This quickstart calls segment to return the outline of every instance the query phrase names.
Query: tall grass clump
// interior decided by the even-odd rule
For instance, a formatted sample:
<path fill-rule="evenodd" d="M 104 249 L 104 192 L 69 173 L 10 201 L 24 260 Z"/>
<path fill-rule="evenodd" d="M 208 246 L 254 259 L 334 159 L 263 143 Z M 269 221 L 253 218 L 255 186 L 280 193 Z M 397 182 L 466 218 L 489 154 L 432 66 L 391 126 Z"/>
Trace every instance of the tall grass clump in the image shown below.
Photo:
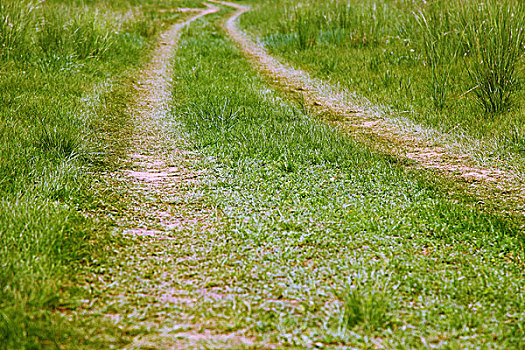
<path fill-rule="evenodd" d="M 515 93 L 520 87 L 520 75 L 518 71 L 519 65 L 525 54 L 525 6 L 523 2 L 517 1 L 496 1 L 490 0 L 466 8 L 461 20 L 465 29 L 463 39 L 468 48 L 469 58 L 466 63 L 469 76 L 473 86 L 473 92 L 478 102 L 489 115 L 499 114 L 508 111 L 512 105 Z"/>
<path fill-rule="evenodd" d="M 376 44 L 389 29 L 386 26 L 387 3 L 381 1 L 372 3 L 350 2 L 343 2 L 335 0 L 317 3 L 307 2 L 285 2 L 283 14 L 276 27 L 278 34 L 269 36 L 266 43 L 271 46 L 285 38 L 291 36 L 294 40 L 287 42 L 292 45 L 287 49 L 295 49 L 304 50 L 323 43 L 329 43 L 344 40 L 360 45 Z"/>
<path fill-rule="evenodd" d="M 114 39 L 112 34 L 116 31 L 111 26 L 98 11 L 81 11 L 68 9 L 67 7 L 60 7 L 53 11 L 46 11 L 40 20 L 39 27 L 37 30 L 36 43 L 38 48 L 48 57 L 56 57 L 62 55 L 72 55 L 79 59 L 85 59 L 91 57 L 100 57 L 110 48 Z"/>
<path fill-rule="evenodd" d="M 457 13 L 444 12 L 440 9 L 441 3 L 430 3 L 428 8 L 424 11 L 420 9 L 415 15 L 415 19 L 420 27 L 420 34 L 421 43 L 420 48 L 425 56 L 425 63 L 430 71 L 430 80 L 428 83 L 431 99 L 436 111 L 441 112 L 448 104 L 452 87 L 451 82 L 451 71 L 461 49 L 460 41 L 458 39 L 459 33 L 457 29 L 451 27 L 451 23 L 457 20 Z"/>
<path fill-rule="evenodd" d="M 456 1 L 448 2 L 436 1 L 421 5 L 414 16 L 420 28 L 407 34 L 423 49 L 425 62 L 430 70 L 430 95 L 436 110 L 441 111 L 451 102 L 452 84 L 450 83 L 451 73 L 462 67 L 468 73 L 464 78 L 464 90 L 472 95 L 488 117 L 507 112 L 512 106 L 515 94 L 520 88 L 519 83 L 520 79 L 519 64 L 525 52 L 525 41 L 523 25 L 525 18 L 525 9 L 522 2 L 510 1 L 500 2 L 491 0 L 484 2 L 472 2 Z"/>
<path fill-rule="evenodd" d="M 34 27 L 36 18 L 37 4 L 31 1 L 22 0 L 20 1 L 4 1 L 0 2 L 0 56 L 4 57 L 10 54 L 16 53 L 16 51 L 25 47 L 30 40 L 29 35 Z"/>

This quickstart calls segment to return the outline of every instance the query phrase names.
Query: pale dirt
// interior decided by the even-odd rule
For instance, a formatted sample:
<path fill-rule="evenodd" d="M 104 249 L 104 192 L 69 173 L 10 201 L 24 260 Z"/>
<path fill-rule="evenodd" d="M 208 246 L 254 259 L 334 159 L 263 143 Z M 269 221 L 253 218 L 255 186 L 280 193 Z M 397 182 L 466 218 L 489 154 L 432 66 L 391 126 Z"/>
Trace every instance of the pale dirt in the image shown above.
<path fill-rule="evenodd" d="M 213 288 L 206 288 L 206 273 L 197 273 L 211 258 L 207 256 L 208 247 L 203 237 L 213 236 L 217 229 L 217 212 L 201 204 L 199 187 L 202 177 L 206 174 L 197 155 L 177 148 L 181 143 L 167 117 L 170 96 L 172 69 L 169 63 L 173 57 L 181 31 L 193 21 L 217 11 L 217 7 L 209 6 L 182 23 L 176 24 L 161 35 L 152 59 L 142 72 L 134 101 L 128 111 L 135 124 L 131 150 L 122 169 L 110 175 L 114 192 L 121 196 L 125 209 L 106 210 L 103 214 L 116 221 L 115 235 L 124 237 L 128 244 L 109 248 L 113 251 L 111 260 L 102 271 L 79 277 L 93 293 L 93 297 L 66 315 L 72 319 L 90 319 L 95 315 L 103 323 L 121 331 L 90 335 L 91 338 L 108 345 L 104 348 L 121 347 L 122 335 L 128 344 L 125 349 L 253 348 L 255 341 L 241 330 L 224 333 L 216 331 L 212 322 L 202 324 L 194 320 L 193 309 L 200 303 L 213 302 L 231 297 L 214 292 Z M 189 12 L 186 8 L 173 11 Z"/>
<path fill-rule="evenodd" d="M 412 161 L 417 168 L 430 169 L 438 173 L 467 183 L 472 193 L 481 197 L 491 197 L 493 202 L 501 201 L 510 204 L 508 211 L 516 213 L 521 216 L 525 216 L 525 183 L 523 178 L 509 170 L 494 168 L 486 168 L 474 161 L 469 155 L 451 152 L 451 147 L 434 145 L 420 135 L 409 133 L 377 111 L 381 108 L 372 106 L 363 106 L 352 93 L 311 77 L 305 72 L 282 63 L 240 30 L 236 22 L 239 17 L 250 8 L 234 3 L 210 0 L 212 2 L 231 7 L 237 10 L 224 24 L 224 28 L 240 49 L 269 81 L 288 95 L 295 94 L 292 98 L 297 96 L 316 113 L 337 116 L 338 121 L 330 121 L 368 145 L 374 150 Z"/>

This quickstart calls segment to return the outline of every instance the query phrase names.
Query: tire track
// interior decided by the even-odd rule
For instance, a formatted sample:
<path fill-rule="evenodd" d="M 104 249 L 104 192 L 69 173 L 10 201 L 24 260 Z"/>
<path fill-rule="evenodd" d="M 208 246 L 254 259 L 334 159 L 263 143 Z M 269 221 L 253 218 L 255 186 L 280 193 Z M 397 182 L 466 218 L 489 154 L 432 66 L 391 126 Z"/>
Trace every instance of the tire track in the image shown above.
<path fill-rule="evenodd" d="M 212 326 L 194 323 L 192 311 L 196 304 L 215 301 L 224 297 L 203 288 L 202 276 L 194 272 L 211 259 L 207 256 L 208 244 L 203 238 L 206 234 L 211 235 L 217 230 L 217 213 L 203 205 L 199 184 L 206 171 L 198 155 L 184 150 L 184 140 L 174 134 L 175 127 L 168 119 L 171 83 L 173 72 L 170 62 L 174 55 L 182 30 L 195 20 L 219 11 L 218 7 L 209 5 L 206 9 L 199 11 L 188 20 L 174 25 L 162 35 L 150 62 L 143 71 L 136 88 L 135 103 L 128 107 L 128 113 L 133 118 L 135 129 L 125 167 L 110 175 L 109 183 L 118 186 L 107 190 L 116 192 L 124 204 L 124 210 L 102 213 L 116 222 L 115 236 L 124 238 L 126 244 L 109 247 L 113 252 L 109 262 L 104 264 L 98 272 L 88 272 L 84 279 L 85 286 L 94 296 L 68 316 L 72 318 L 92 319 L 93 315 L 110 329 L 117 328 L 117 336 L 110 332 L 89 335 L 97 342 L 107 344 L 107 348 L 119 347 L 126 342 L 125 349 L 174 349 L 205 348 L 219 345 L 225 348 L 251 347 L 255 340 L 238 332 L 223 334 L 214 331 Z"/>
<path fill-rule="evenodd" d="M 525 182 L 522 176 L 505 169 L 490 167 L 485 168 L 475 163 L 468 154 L 460 154 L 450 151 L 450 147 L 433 145 L 423 139 L 420 135 L 408 133 L 385 117 L 380 107 L 356 102 L 357 98 L 354 94 L 319 80 L 311 78 L 307 73 L 284 64 L 269 54 L 263 47 L 256 43 L 239 29 L 237 21 L 240 16 L 249 10 L 249 7 L 229 2 L 209 0 L 214 3 L 230 7 L 236 10 L 223 24 L 225 31 L 258 70 L 270 80 L 270 84 L 283 91 L 286 96 L 293 99 L 297 97 L 314 111 L 320 114 L 336 117 L 338 121 L 332 122 L 376 151 L 392 155 L 400 159 L 404 159 L 413 167 L 432 170 L 439 174 L 454 178 L 467 185 L 470 192 L 489 201 L 496 207 L 505 202 L 507 209 L 503 211 L 517 213 L 522 219 L 525 215 Z"/>

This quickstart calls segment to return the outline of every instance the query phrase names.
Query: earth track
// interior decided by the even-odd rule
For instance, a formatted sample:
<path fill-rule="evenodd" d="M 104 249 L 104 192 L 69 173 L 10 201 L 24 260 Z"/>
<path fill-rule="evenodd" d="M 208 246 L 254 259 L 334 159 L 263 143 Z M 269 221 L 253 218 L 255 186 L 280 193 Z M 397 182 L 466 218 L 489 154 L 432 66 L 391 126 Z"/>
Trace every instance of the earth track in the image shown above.
<path fill-rule="evenodd" d="M 453 152 L 446 144 L 437 146 L 424 139 L 422 135 L 408 132 L 382 114 L 379 107 L 356 102 L 356 97 L 351 93 L 317 79 L 311 78 L 308 73 L 294 68 L 282 63 L 240 30 L 237 24 L 238 17 L 249 11 L 249 7 L 225 1 L 209 0 L 214 3 L 230 7 L 236 10 L 223 24 L 225 31 L 262 74 L 268 78 L 270 84 L 282 91 L 287 98 L 298 100 L 309 107 L 311 111 L 321 115 L 328 115 L 330 122 L 368 145 L 374 150 L 402 159 L 412 167 L 431 170 L 441 175 L 452 178 L 468 186 L 468 191 L 487 202 L 491 202 L 492 206 L 506 212 L 516 214 L 523 219 L 525 215 L 525 182 L 521 176 L 507 169 L 483 167 L 473 161 L 469 155 Z"/>
<path fill-rule="evenodd" d="M 207 242 L 193 232 L 203 232 L 212 236 L 217 229 L 217 212 L 203 205 L 199 188 L 201 179 L 206 172 L 197 154 L 183 150 L 185 142 L 174 134 L 175 127 L 167 118 L 171 96 L 172 69 L 169 63 L 173 57 L 182 30 L 195 20 L 218 11 L 218 7 L 209 5 L 205 10 L 184 9 L 184 12 L 198 12 L 186 21 L 174 25 L 162 34 L 150 62 L 143 71 L 136 88 L 135 103 L 129 106 L 128 113 L 133 119 L 134 133 L 128 156 L 123 167 L 118 171 L 109 175 L 110 191 L 115 192 L 124 204 L 124 210 L 103 213 L 116 223 L 115 236 L 124 238 L 126 245 L 111 247 L 112 256 L 102 271 L 89 273 L 84 278 L 85 288 L 96 292 L 93 298 L 70 314 L 69 318 L 92 318 L 93 314 L 111 329 L 115 328 L 119 331 L 89 336 L 99 343 L 120 347 L 125 342 L 124 349 L 178 349 L 219 347 L 230 348 L 252 347 L 254 340 L 240 332 L 220 333 L 213 330 L 213 326 L 194 323 L 191 309 L 198 303 L 209 303 L 226 297 L 202 288 L 202 277 L 192 271 L 207 263 Z"/>
<path fill-rule="evenodd" d="M 235 295 L 235 288 L 220 287 L 213 263 L 221 256 L 212 248 L 229 242 L 221 234 L 221 222 L 218 210 L 203 205 L 200 182 L 206 174 L 205 161 L 196 153 L 185 151 L 185 141 L 173 132 L 177 127 L 169 120 L 170 82 L 173 73 L 169 63 L 177 46 L 181 30 L 190 23 L 206 15 L 216 12 L 217 8 L 209 7 L 185 22 L 174 26 L 162 36 L 151 62 L 145 69 L 138 85 L 134 104 L 129 107 L 128 113 L 134 120 L 135 132 L 125 166 L 109 176 L 118 186 L 113 189 L 124 203 L 124 210 L 111 214 L 117 223 L 115 236 L 124 237 L 125 245 L 108 247 L 115 252 L 111 260 L 97 273 L 93 273 L 86 281 L 94 292 L 93 299 L 84 301 L 86 305 L 73 312 L 100 316 L 123 334 L 127 341 L 126 349 L 152 349 L 233 348 L 237 349 L 284 348 L 279 344 L 265 343 L 240 326 L 220 332 L 220 317 L 198 320 L 198 314 L 217 305 L 234 305 L 246 299 L 246 295 Z M 270 303 L 295 308 L 305 308 L 296 299 L 269 299 L 256 293 L 247 305 Z M 99 334 L 102 344 L 117 343 L 109 334 Z M 237 257 L 233 254 L 230 261 L 237 261 Z"/>

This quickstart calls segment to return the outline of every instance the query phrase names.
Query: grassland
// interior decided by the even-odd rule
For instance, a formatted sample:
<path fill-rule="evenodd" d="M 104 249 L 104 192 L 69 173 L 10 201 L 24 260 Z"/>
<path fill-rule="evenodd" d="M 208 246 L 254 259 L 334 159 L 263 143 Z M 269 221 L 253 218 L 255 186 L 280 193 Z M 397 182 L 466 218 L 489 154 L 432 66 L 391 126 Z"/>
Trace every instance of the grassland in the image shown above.
<path fill-rule="evenodd" d="M 67 309 L 80 292 L 73 283 L 77 269 L 102 256 L 105 245 L 111 243 L 105 223 L 96 221 L 85 215 L 93 207 L 103 204 L 106 199 L 97 197 L 97 173 L 112 168 L 127 144 L 128 116 L 124 113 L 132 92 L 133 75 L 148 55 L 151 43 L 159 31 L 180 18 L 181 14 L 157 11 L 180 5 L 195 5 L 195 1 L 151 1 L 144 3 L 133 1 L 9 1 L 0 1 L 0 259 L 0 349 L 19 349 L 56 348 L 72 342 L 78 346 L 89 340 L 55 311 Z"/>
<path fill-rule="evenodd" d="M 53 0 L 35 6 L 30 2 L 2 2 L 0 80 L 0 194 L 0 349 L 105 348 L 150 335 L 156 342 L 133 348 L 152 348 L 154 344 L 176 344 L 191 328 L 201 332 L 189 334 L 210 348 L 228 347 L 214 341 L 224 335 L 281 348 L 502 348 L 523 348 L 525 336 L 524 222 L 483 204 L 451 181 L 420 172 L 408 171 L 394 159 L 374 153 L 339 130 L 320 123 L 301 106 L 285 101 L 258 75 L 220 28 L 223 13 L 195 23 L 182 38 L 173 66 L 175 82 L 170 116 L 180 153 L 200 154 L 200 161 L 182 167 L 197 167 L 205 183 L 165 185 L 172 191 L 182 188 L 161 204 L 176 212 L 201 213 L 195 223 L 162 232 L 163 238 L 157 241 L 108 234 L 112 219 L 126 217 L 131 228 L 143 227 L 143 218 L 131 210 L 136 206 L 153 223 L 158 219 L 148 206 L 159 199 L 127 187 L 111 189 L 99 173 L 114 169 L 119 156 L 127 150 L 131 131 L 126 106 L 133 97 L 132 80 L 149 54 L 152 40 L 165 25 L 179 19 L 180 14 L 157 11 L 172 6 L 199 6 L 195 1 L 117 1 L 69 2 Z M 116 316 L 123 323 L 105 330 L 98 315 L 81 314 L 87 306 L 77 307 L 81 295 L 89 306 L 99 303 L 100 313 Z M 75 279 L 77 270 L 95 277 L 85 293 Z M 170 296 L 163 286 L 186 292 L 186 302 L 173 297 L 164 303 L 158 295 Z M 78 307 L 78 319 L 71 323 L 59 314 Z M 193 204 L 184 196 L 189 187 L 199 199 Z M 268 2 L 267 11 L 279 9 L 276 2 Z M 472 98 L 472 109 L 486 108 Z M 130 297 L 125 300 L 112 300 L 126 292 Z M 497 112 L 498 118 L 508 118 L 506 112 Z M 509 95 L 516 100 L 520 90 Z"/>
<path fill-rule="evenodd" d="M 273 53 L 323 79 L 338 84 L 383 107 L 385 116 L 404 123 L 420 125 L 437 130 L 440 138 L 459 145 L 459 150 L 471 154 L 480 161 L 510 168 L 524 169 L 525 129 L 523 77 L 524 70 L 525 36 L 524 28 L 525 8 L 521 1 L 428 1 L 424 2 L 402 1 L 307 1 L 288 0 L 282 1 L 269 0 L 253 3 L 253 10 L 241 17 L 241 24 L 256 36 Z"/>
<path fill-rule="evenodd" d="M 254 71 L 215 23 L 193 27 L 183 39 L 175 63 L 174 120 L 180 120 L 185 139 L 211 163 L 206 191 L 209 207 L 219 210 L 223 229 L 219 232 L 198 232 L 184 235 L 187 252 L 205 249 L 205 253 L 192 268 L 205 291 L 224 296 L 218 301 L 203 301 L 193 306 L 192 321 L 224 333 L 237 332 L 283 348 L 338 348 L 344 346 L 359 348 L 521 348 L 524 340 L 524 291 L 522 222 L 480 209 L 477 198 L 471 198 L 444 180 L 429 180 L 423 173 L 408 172 L 393 159 L 376 155 L 337 130 L 321 124 L 302 109 L 279 98 Z"/>

